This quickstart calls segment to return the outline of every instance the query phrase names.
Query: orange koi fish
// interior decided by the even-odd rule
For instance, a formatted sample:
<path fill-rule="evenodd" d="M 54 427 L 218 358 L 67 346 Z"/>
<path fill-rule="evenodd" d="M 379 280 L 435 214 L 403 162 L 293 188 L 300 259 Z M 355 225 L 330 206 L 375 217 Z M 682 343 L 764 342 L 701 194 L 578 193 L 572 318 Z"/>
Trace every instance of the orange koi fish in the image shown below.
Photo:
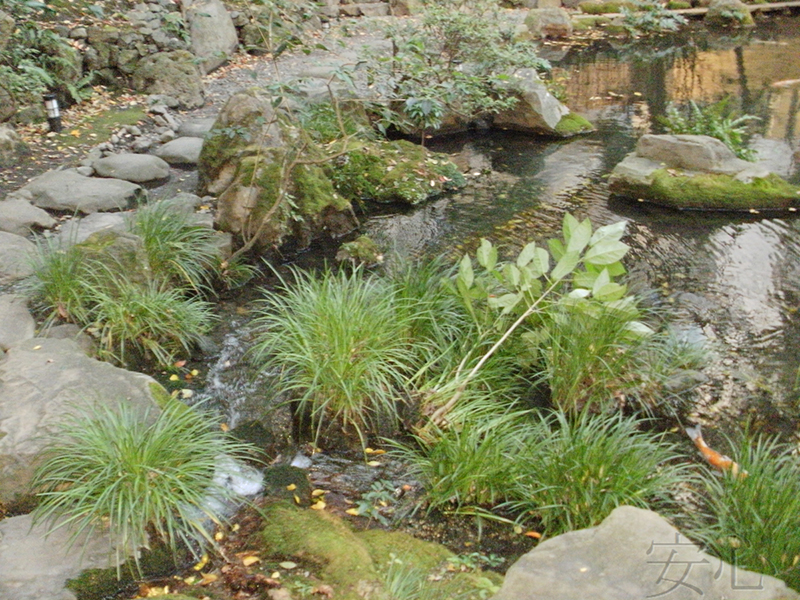
<path fill-rule="evenodd" d="M 716 451 L 709 447 L 703 438 L 700 425 L 685 428 L 686 433 L 694 443 L 705 460 L 712 466 L 723 472 L 731 472 L 735 476 L 747 477 L 747 472 L 741 469 L 739 465 L 731 458 Z"/>

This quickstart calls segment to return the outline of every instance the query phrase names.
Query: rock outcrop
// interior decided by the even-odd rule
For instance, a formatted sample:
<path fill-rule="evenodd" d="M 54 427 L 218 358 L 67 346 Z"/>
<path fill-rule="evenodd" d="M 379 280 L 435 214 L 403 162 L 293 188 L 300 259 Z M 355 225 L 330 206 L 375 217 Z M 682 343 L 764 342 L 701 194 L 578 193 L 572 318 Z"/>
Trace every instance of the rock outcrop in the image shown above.
<path fill-rule="evenodd" d="M 27 492 L 36 463 L 36 457 L 46 442 L 48 435 L 64 415 L 78 406 L 94 403 L 111 404 L 121 402 L 129 403 L 138 411 L 150 410 L 154 415 L 167 395 L 163 388 L 147 375 L 127 371 L 86 356 L 74 341 L 66 339 L 31 338 L 11 345 L 0 362 L 0 501 L 5 502 Z"/>
<path fill-rule="evenodd" d="M 518 560 L 508 571 L 502 588 L 491 600 L 563 600 L 568 599 L 627 600 L 663 597 L 672 600 L 694 600 L 698 598 L 756 600 L 799 600 L 800 595 L 787 587 L 782 581 L 733 566 L 702 551 L 659 515 L 650 511 L 623 505 L 615 510 L 598 527 L 570 532 L 544 542 Z"/>
<path fill-rule="evenodd" d="M 741 160 L 719 140 L 708 136 L 696 135 L 645 135 L 640 138 L 634 151 L 614 168 L 609 179 L 611 192 L 623 196 L 679 209 L 729 210 L 747 211 L 760 210 L 794 210 L 800 203 L 800 188 L 791 185 L 762 165 Z"/>

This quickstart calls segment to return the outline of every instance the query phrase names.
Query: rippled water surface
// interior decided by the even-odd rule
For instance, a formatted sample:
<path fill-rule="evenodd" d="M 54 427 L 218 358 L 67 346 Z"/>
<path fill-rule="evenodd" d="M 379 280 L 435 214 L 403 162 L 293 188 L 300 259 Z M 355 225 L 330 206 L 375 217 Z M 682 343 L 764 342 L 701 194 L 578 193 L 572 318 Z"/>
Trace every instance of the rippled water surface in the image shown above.
<path fill-rule="evenodd" d="M 577 49 L 544 48 L 558 78 L 564 78 L 568 105 L 596 124 L 596 133 L 570 141 L 551 141 L 492 133 L 438 142 L 436 150 L 459 153 L 469 163 L 476 183 L 469 192 L 444 198 L 410 212 L 373 217 L 365 224 L 368 234 L 389 239 L 394 246 L 410 254 L 445 252 L 475 245 L 481 236 L 515 247 L 533 238 L 552 237 L 566 210 L 589 216 L 596 225 L 628 219 L 632 252 L 628 262 L 633 279 L 642 288 L 657 289 L 664 304 L 673 308 L 675 317 L 719 349 L 719 385 L 706 395 L 704 410 L 740 414 L 757 406 L 763 417 L 794 424 L 800 411 L 794 384 L 800 362 L 798 304 L 800 292 L 800 221 L 791 215 L 749 215 L 676 212 L 610 198 L 604 183 L 605 177 L 645 132 L 661 133 L 657 119 L 670 102 L 712 102 L 731 94 L 744 112 L 758 116 L 751 145 L 773 170 L 796 184 L 800 182 L 800 18 L 774 18 L 737 37 L 713 37 L 704 32 L 685 36 L 679 45 L 669 41 L 617 47 L 608 42 Z M 490 165 L 496 176 L 478 175 Z"/>

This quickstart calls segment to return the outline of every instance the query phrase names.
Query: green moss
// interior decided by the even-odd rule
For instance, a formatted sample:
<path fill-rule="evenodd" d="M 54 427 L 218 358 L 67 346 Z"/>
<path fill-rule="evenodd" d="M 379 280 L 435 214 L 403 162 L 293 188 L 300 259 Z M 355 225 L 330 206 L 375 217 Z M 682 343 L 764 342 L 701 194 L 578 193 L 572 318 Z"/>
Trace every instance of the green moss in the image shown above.
<path fill-rule="evenodd" d="M 396 557 L 402 558 L 406 564 L 418 569 L 426 571 L 431 571 L 442 565 L 446 559 L 455 555 L 446 548 L 438 544 L 417 539 L 410 535 L 402 532 L 373 529 L 357 533 L 357 537 L 366 545 L 374 564 L 381 566 L 387 564 Z"/>
<path fill-rule="evenodd" d="M 151 382 L 148 384 L 151 396 L 161 409 L 165 408 L 173 399 L 163 386 L 156 382 Z"/>
<path fill-rule="evenodd" d="M 366 597 L 376 600 L 381 600 L 386 597 L 373 562 L 366 547 L 343 521 L 323 511 L 296 508 L 288 504 L 276 503 L 264 508 L 265 526 L 262 533 L 265 549 L 270 555 L 298 561 L 335 589 L 335 597 L 341 600 L 362 600 Z"/>
<path fill-rule="evenodd" d="M 75 147 L 87 144 L 96 144 L 108 140 L 114 132 L 122 127 L 135 125 L 141 122 L 147 115 L 145 110 L 140 107 L 132 107 L 121 110 L 113 109 L 105 111 L 95 116 L 92 116 L 80 121 L 77 126 L 56 136 L 60 146 Z"/>
<path fill-rule="evenodd" d="M 446 155 L 432 153 L 423 147 L 404 140 L 390 142 L 363 142 L 340 159 L 327 165 L 328 172 L 338 191 L 346 198 L 356 201 L 366 199 L 382 203 L 401 202 L 414 205 L 447 191 L 466 185 L 463 176 Z"/>
<path fill-rule="evenodd" d="M 339 211 L 347 209 L 350 205 L 349 201 L 336 192 L 333 183 L 328 177 L 323 168 L 317 165 L 299 165 L 294 169 L 293 176 L 295 194 L 298 199 L 298 206 L 301 213 L 306 216 L 316 217 L 325 209 L 331 207 Z"/>
<path fill-rule="evenodd" d="M 585 14 L 591 14 L 596 15 L 601 14 L 620 13 L 622 8 L 634 9 L 634 4 L 631 2 L 599 2 L 591 0 L 585 2 L 581 2 L 578 6 L 581 11 Z"/>
<path fill-rule="evenodd" d="M 678 10 L 687 9 L 691 8 L 691 3 L 685 0 L 670 0 L 667 4 L 667 10 Z"/>
<path fill-rule="evenodd" d="M 585 118 L 573 112 L 571 112 L 564 116 L 563 116 L 555 128 L 556 133 L 563 137 L 568 137 L 589 132 L 594 131 L 593 125 Z"/>
<path fill-rule="evenodd" d="M 691 176 L 674 175 L 665 169 L 659 169 L 652 174 L 653 181 L 649 190 L 633 190 L 635 195 L 645 197 L 653 202 L 680 209 L 734 210 L 738 211 L 786 209 L 800 205 L 800 187 L 793 186 L 775 174 L 771 174 L 765 178 L 756 178 L 750 184 L 739 181 L 728 175 L 706 174 Z"/>
<path fill-rule="evenodd" d="M 348 260 L 356 264 L 374 265 L 383 262 L 383 257 L 382 252 L 373 239 L 365 235 L 363 235 L 350 242 L 343 243 L 336 255 L 336 259 L 341 261 Z"/>

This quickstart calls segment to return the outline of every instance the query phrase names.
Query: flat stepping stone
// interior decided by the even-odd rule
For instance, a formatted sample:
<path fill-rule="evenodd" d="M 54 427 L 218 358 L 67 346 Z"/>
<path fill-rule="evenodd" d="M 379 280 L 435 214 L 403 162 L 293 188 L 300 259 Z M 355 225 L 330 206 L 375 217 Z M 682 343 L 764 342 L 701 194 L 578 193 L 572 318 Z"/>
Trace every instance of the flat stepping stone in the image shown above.
<path fill-rule="evenodd" d="M 131 153 L 121 153 L 107 156 L 94 161 L 92 166 L 98 176 L 119 179 L 135 183 L 146 183 L 168 179 L 170 172 L 169 164 L 164 160 L 156 156 Z"/>
<path fill-rule="evenodd" d="M 0 230 L 18 235 L 25 236 L 35 229 L 39 228 L 48 229 L 54 226 L 57 222 L 47 212 L 34 206 L 27 200 L 19 195 L 11 195 L 0 203 Z"/>
<path fill-rule="evenodd" d="M 181 123 L 177 132 L 178 136 L 183 137 L 193 137 L 204 138 L 208 132 L 212 129 L 216 121 L 216 117 L 209 117 L 207 118 L 188 120 Z"/>
<path fill-rule="evenodd" d="M 32 261 L 36 248 L 34 244 L 25 237 L 5 232 L 0 232 L 0 284 L 10 283 L 30 276 L 33 272 Z"/>
<path fill-rule="evenodd" d="M 147 196 L 146 192 L 137 184 L 120 179 L 89 177 L 81 175 L 73 170 L 69 169 L 61 171 L 49 171 L 29 182 L 19 191 L 29 193 L 32 204 L 40 208 L 59 211 L 89 214 L 97 212 L 123 210 L 138 200 Z"/>
<path fill-rule="evenodd" d="M 198 163 L 204 140 L 200 137 L 179 137 L 161 146 L 155 151 L 155 155 L 171 165 L 195 165 Z"/>
<path fill-rule="evenodd" d="M 35 334 L 35 321 L 27 307 L 27 298 L 14 294 L 0 295 L 0 352 L 4 352 L 15 343 L 33 338 Z"/>

